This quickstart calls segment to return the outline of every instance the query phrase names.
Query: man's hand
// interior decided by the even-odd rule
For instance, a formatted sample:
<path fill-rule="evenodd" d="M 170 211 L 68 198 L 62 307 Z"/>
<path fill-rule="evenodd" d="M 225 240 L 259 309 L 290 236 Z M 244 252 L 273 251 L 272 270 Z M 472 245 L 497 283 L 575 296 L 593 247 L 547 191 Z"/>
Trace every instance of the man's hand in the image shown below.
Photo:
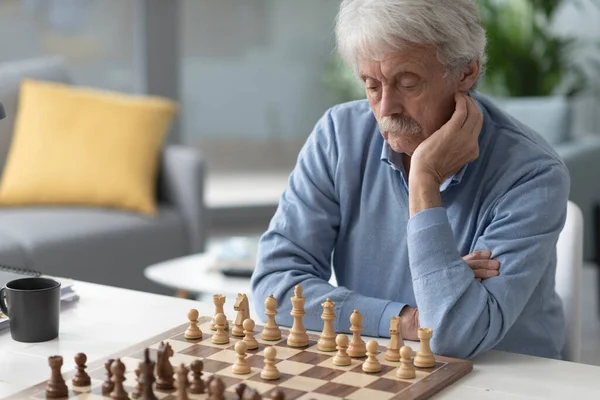
<path fill-rule="evenodd" d="M 473 271 L 475 275 L 475 279 L 480 282 L 483 280 L 493 277 L 498 276 L 499 274 L 498 270 L 500 266 L 499 262 L 496 260 L 490 260 L 491 252 L 485 250 L 483 251 L 476 251 L 463 257 L 463 259 L 467 264 Z"/>
<path fill-rule="evenodd" d="M 411 217 L 425 210 L 440 207 L 442 203 L 439 189 L 441 184 L 453 174 L 457 172 L 466 164 L 476 159 L 479 154 L 478 138 L 483 124 L 483 117 L 473 100 L 467 94 L 457 93 L 455 111 L 450 120 L 419 145 L 411 158 L 409 177 L 409 212 Z"/>
<path fill-rule="evenodd" d="M 405 306 L 400 313 L 401 321 L 401 334 L 403 339 L 410 340 L 418 340 L 419 316 L 418 309 Z"/>
<path fill-rule="evenodd" d="M 479 155 L 478 139 L 483 123 L 483 117 L 472 98 L 468 94 L 458 93 L 454 96 L 456 101 L 455 110 L 450 120 L 419 145 L 411 158 L 410 179 L 414 176 L 417 180 L 422 175 L 430 176 L 439 187 L 444 181 L 457 172 L 466 164 L 475 160 Z"/>

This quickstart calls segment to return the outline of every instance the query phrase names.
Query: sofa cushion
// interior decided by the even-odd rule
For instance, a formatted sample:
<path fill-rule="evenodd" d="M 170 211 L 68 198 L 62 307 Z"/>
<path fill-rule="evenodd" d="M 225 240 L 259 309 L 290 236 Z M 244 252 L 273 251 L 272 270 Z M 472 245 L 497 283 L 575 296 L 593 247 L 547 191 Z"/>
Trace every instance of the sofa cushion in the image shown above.
<path fill-rule="evenodd" d="M 0 204 L 6 206 L 53 205 L 103 207 L 128 210 L 154 216 L 156 212 L 156 183 L 161 149 L 177 110 L 177 103 L 162 97 L 133 95 L 97 89 L 26 79 L 21 86 L 19 108 L 12 142 L 2 177 L 0 189 Z"/>
<path fill-rule="evenodd" d="M 160 205 L 157 218 L 150 218 L 134 213 L 83 208 L 17 208 L 0 210 L 0 235 L 8 236 L 20 244 L 30 263 L 27 267 L 49 274 L 116 286 L 121 286 L 125 276 L 139 276 L 140 284 L 138 289 L 143 288 L 143 269 L 150 264 L 179 256 L 186 253 L 188 247 L 183 222 L 179 213 L 175 209 Z"/>
<path fill-rule="evenodd" d="M 65 83 L 71 83 L 64 60 L 58 57 L 49 57 L 45 58 L 38 58 L 0 63 L 0 100 L 4 106 L 7 117 L 0 122 L 0 171 L 3 168 L 11 143 L 18 106 L 20 86 L 23 79 L 28 78 Z"/>

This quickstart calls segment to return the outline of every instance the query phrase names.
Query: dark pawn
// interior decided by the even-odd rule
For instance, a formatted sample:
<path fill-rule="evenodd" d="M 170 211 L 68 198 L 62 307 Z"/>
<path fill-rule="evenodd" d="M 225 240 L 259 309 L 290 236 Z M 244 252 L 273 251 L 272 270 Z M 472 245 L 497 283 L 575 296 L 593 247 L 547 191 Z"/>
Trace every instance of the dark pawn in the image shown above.
<path fill-rule="evenodd" d="M 74 358 L 76 365 L 77 370 L 72 380 L 73 386 L 80 387 L 91 386 L 91 381 L 90 376 L 85 372 L 86 367 L 87 357 L 84 353 L 77 353 Z"/>
<path fill-rule="evenodd" d="M 235 391 L 238 397 L 238 400 L 242 400 L 243 398 L 244 391 L 246 390 L 247 386 L 245 383 L 241 382 L 235 386 Z"/>
<path fill-rule="evenodd" d="M 242 400 L 261 400 L 261 397 L 257 390 L 249 387 L 244 391 L 244 394 L 242 398 Z"/>
<path fill-rule="evenodd" d="M 68 388 L 66 384 L 62 375 L 61 370 L 63 364 L 63 360 L 62 356 L 55 355 L 57 356 L 50 356 L 48 359 L 48 363 L 51 369 L 51 376 L 48 382 L 46 390 L 46 398 L 53 398 L 68 397 Z"/>
<path fill-rule="evenodd" d="M 104 366 L 106 371 L 106 378 L 102 386 L 102 391 L 103 395 L 109 395 L 113 390 L 114 389 L 114 385 L 111 378 L 112 378 L 112 373 L 111 368 L 112 362 L 115 360 L 111 359 L 110 359 L 105 362 Z"/>
<path fill-rule="evenodd" d="M 181 365 L 177 368 L 176 373 L 176 378 L 175 383 L 177 400 L 189 400 L 187 393 L 189 385 L 188 376 L 188 370 L 182 362 Z"/>
<path fill-rule="evenodd" d="M 272 392 L 271 396 L 271 400 L 285 400 L 285 395 L 283 391 L 281 389 L 277 388 Z"/>
<path fill-rule="evenodd" d="M 143 391 L 142 383 L 140 379 L 140 377 L 141 371 L 139 367 L 135 369 L 136 381 L 137 383 L 131 395 L 132 399 L 137 399 L 141 397 L 142 389 Z"/>
<path fill-rule="evenodd" d="M 225 386 L 222 380 L 218 377 L 214 377 L 211 381 L 209 386 L 210 394 L 209 400 L 225 400 Z"/>
<path fill-rule="evenodd" d="M 204 380 L 204 384 L 206 389 L 207 390 L 209 395 L 211 394 L 210 384 L 215 377 L 214 375 L 210 375 Z"/>
<path fill-rule="evenodd" d="M 205 386 L 204 382 L 202 378 L 203 372 L 203 362 L 200 360 L 195 360 L 190 364 L 190 368 L 192 372 L 192 376 L 189 391 L 192 394 L 203 394 L 205 391 Z"/>

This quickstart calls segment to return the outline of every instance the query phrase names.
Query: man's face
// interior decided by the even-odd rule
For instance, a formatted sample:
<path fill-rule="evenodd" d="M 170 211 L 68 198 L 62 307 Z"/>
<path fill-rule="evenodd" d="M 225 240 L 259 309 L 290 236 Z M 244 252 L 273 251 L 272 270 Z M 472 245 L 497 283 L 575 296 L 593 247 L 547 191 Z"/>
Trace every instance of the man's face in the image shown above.
<path fill-rule="evenodd" d="M 386 53 L 383 61 L 364 61 L 360 63 L 360 76 L 365 84 L 367 99 L 378 123 L 383 137 L 395 152 L 412 154 L 418 145 L 448 121 L 454 111 L 455 103 L 454 96 L 458 89 L 456 79 L 444 77 L 445 69 L 438 60 L 434 49 L 429 47 L 410 47 L 403 50 Z"/>

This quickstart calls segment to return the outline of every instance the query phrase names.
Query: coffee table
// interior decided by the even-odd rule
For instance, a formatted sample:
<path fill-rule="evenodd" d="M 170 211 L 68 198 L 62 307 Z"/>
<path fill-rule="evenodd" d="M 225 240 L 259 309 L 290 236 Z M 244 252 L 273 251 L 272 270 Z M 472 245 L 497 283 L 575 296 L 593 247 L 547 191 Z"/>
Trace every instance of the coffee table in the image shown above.
<path fill-rule="evenodd" d="M 214 267 L 216 260 L 215 255 L 210 253 L 202 253 L 181 257 L 152 265 L 144 269 L 144 276 L 150 280 L 174 290 L 178 297 L 187 298 L 191 295 L 200 301 L 210 301 L 209 297 L 215 292 L 220 290 L 227 296 L 239 293 L 250 293 L 250 278 L 239 278 L 227 277 Z"/>
<path fill-rule="evenodd" d="M 250 277 L 235 277 L 225 276 L 216 266 L 216 255 L 212 253 L 202 253 L 182 257 L 151 265 L 144 270 L 144 276 L 154 282 L 165 286 L 174 290 L 178 297 L 188 298 L 192 296 L 201 301 L 210 302 L 212 294 L 219 288 L 227 295 L 234 295 L 238 293 L 250 293 Z M 337 286 L 335 274 L 333 274 L 329 282 L 333 285 Z"/>

